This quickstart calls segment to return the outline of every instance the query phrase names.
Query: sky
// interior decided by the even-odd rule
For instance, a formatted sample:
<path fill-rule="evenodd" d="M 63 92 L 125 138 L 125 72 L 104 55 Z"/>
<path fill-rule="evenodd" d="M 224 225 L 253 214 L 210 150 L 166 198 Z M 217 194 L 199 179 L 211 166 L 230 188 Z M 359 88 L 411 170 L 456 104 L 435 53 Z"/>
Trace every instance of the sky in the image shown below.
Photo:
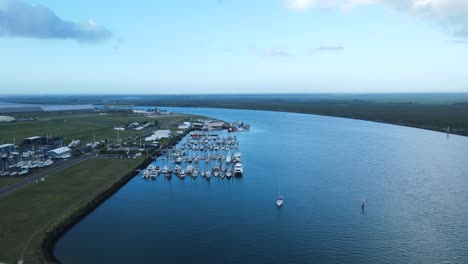
<path fill-rule="evenodd" d="M 375 93 L 468 92 L 468 0 L 199 0 L 195 1 L 157 0 L 126 1 L 122 0 L 86 0 L 74 1 L 52 0 L 0 0 L 0 94 L 172 94 L 247 93 Z"/>

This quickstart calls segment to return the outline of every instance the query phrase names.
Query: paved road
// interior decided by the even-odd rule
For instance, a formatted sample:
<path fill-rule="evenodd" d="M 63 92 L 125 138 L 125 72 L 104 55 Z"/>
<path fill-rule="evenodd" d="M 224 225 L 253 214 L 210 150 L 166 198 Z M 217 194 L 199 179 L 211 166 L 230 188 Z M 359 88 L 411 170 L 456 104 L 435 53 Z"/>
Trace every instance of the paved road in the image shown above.
<path fill-rule="evenodd" d="M 70 160 L 65 162 L 61 162 L 61 163 L 46 170 L 38 173 L 35 176 L 26 178 L 22 181 L 12 185 L 5 187 L 2 189 L 0 189 L 0 199 L 6 196 L 17 189 L 37 180 L 39 180 L 43 177 L 47 177 L 47 176 L 56 172 L 61 171 L 84 161 L 92 157 L 93 156 L 87 155 L 79 158 Z"/>
<path fill-rule="evenodd" d="M 16 190 L 28 184 L 57 172 L 64 170 L 84 161 L 93 158 L 119 158 L 123 155 L 115 154 L 101 154 L 98 156 L 96 156 L 96 153 L 89 153 L 78 158 L 67 160 L 69 161 L 57 161 L 61 164 L 54 165 L 50 168 L 46 169 L 46 170 L 39 173 L 32 177 L 25 178 L 24 181 L 19 182 L 15 184 L 0 189 L 0 200 Z"/>

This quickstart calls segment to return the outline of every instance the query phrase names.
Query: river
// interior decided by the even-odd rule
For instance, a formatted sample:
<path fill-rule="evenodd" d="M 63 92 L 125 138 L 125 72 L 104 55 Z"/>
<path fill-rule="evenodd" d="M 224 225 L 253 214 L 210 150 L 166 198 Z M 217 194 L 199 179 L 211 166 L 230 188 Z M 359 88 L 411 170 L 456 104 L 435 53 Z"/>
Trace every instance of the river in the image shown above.
<path fill-rule="evenodd" d="M 242 110 L 190 108 L 168 108 L 172 110 L 204 115 L 228 121 L 244 121 L 252 125 L 250 132 L 236 133 L 243 158 L 244 176 L 240 179 L 212 179 L 209 183 L 200 177 L 181 181 L 174 176 L 170 182 L 160 176 L 156 181 L 143 181 L 140 177 L 136 177 L 61 238 L 55 248 L 55 254 L 64 263 L 338 263 L 464 263 L 468 262 L 468 165 L 468 138 L 425 130 L 357 120 L 301 114 Z M 281 209 L 275 206 L 279 185 L 286 202 Z M 366 209 L 361 209 L 362 198 L 367 198 Z"/>

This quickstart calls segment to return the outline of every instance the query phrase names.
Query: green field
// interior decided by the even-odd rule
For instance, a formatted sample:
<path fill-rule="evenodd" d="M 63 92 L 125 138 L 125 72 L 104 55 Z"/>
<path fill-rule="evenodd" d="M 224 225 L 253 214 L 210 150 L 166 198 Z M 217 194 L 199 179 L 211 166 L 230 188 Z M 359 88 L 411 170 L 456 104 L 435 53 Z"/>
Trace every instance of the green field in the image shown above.
<path fill-rule="evenodd" d="M 95 135 L 97 141 L 100 141 L 109 139 L 113 141 L 117 139 L 117 132 L 112 128 L 118 126 L 123 126 L 132 122 L 137 122 L 141 123 L 145 121 L 152 122 L 158 121 L 158 125 L 146 129 L 141 131 L 131 130 L 119 131 L 119 137 L 123 139 L 135 136 L 143 136 L 152 132 L 157 129 L 167 129 L 176 130 L 177 125 L 193 116 L 183 115 L 149 117 L 143 114 L 127 113 L 100 113 L 83 111 L 66 112 L 62 112 L 23 114 L 16 115 L 16 117 L 38 117 L 38 120 L 26 122 L 4 123 L 0 123 L 0 144 L 5 143 L 12 143 L 15 137 L 17 144 L 25 138 L 33 136 L 44 136 L 49 135 L 62 137 L 65 139 L 65 143 L 69 143 L 73 140 L 80 140 L 85 143 L 92 142 Z"/>
<path fill-rule="evenodd" d="M 15 263 L 19 260 L 23 248 L 29 239 L 31 240 L 24 253 L 24 263 L 36 263 L 43 262 L 40 244 L 45 231 L 53 224 L 76 208 L 90 200 L 108 188 L 136 167 L 143 160 L 139 159 L 92 159 L 50 176 L 44 182 L 31 184 L 0 200 L 0 262 Z"/>

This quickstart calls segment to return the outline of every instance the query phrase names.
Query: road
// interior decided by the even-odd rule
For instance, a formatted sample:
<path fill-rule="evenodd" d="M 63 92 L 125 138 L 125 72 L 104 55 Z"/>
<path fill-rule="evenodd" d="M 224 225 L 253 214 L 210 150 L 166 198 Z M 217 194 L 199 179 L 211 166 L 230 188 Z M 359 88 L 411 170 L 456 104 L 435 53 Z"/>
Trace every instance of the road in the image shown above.
<path fill-rule="evenodd" d="M 108 154 L 96 156 L 96 153 L 90 153 L 77 158 L 66 161 L 61 161 L 60 164 L 54 165 L 50 168 L 44 171 L 37 173 L 35 176 L 26 178 L 22 181 L 12 185 L 0 189 L 0 199 L 4 198 L 11 193 L 24 186 L 46 177 L 52 174 L 66 169 L 76 165 L 82 162 L 91 158 L 117 158 L 122 155 L 116 155 Z"/>

